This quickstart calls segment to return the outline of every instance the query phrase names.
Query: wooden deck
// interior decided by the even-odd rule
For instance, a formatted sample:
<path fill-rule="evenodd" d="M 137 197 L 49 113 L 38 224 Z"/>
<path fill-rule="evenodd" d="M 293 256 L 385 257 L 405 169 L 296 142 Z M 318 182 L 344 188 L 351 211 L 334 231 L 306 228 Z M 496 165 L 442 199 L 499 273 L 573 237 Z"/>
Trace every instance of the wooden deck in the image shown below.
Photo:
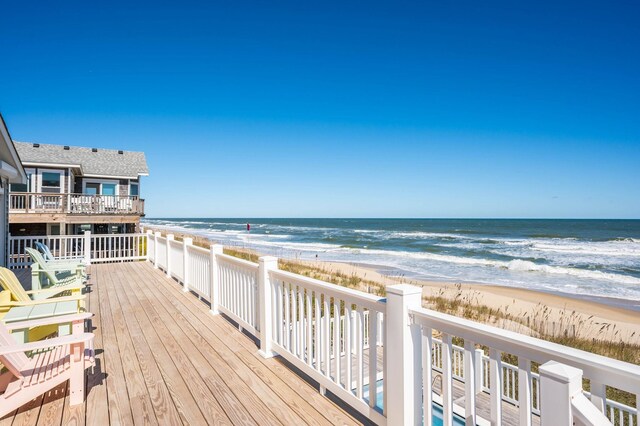
<path fill-rule="evenodd" d="M 297 375 L 278 358 L 265 360 L 258 355 L 256 343 L 221 316 L 211 316 L 207 306 L 192 295 L 182 292 L 179 284 L 146 262 L 91 265 L 87 309 L 95 315 L 90 326 L 96 337 L 96 366 L 87 378 L 87 398 L 83 405 L 70 407 L 65 384 L 0 420 L 0 425 L 143 424 L 221 424 L 300 425 L 358 424 L 357 420 L 328 399 L 320 395 L 317 389 Z M 23 272 L 22 276 L 27 282 L 30 277 Z"/>

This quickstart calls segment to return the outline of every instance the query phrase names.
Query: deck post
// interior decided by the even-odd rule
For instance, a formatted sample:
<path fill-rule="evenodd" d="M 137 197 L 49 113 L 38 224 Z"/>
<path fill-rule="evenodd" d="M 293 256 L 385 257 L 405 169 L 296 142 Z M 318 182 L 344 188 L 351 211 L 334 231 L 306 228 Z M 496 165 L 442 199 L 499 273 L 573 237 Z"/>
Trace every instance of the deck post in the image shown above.
<path fill-rule="evenodd" d="M 188 293 L 189 289 L 189 273 L 188 275 L 189 267 L 188 269 L 189 261 L 189 252 L 188 247 L 192 245 L 194 239 L 185 237 L 183 241 L 183 291 Z"/>
<path fill-rule="evenodd" d="M 146 231 L 147 237 L 145 247 L 145 260 L 149 261 L 149 241 L 153 236 L 153 231 L 148 229 Z M 154 246 L 155 248 L 155 243 Z"/>
<path fill-rule="evenodd" d="M 278 258 L 270 256 L 264 256 L 259 258 L 258 286 L 259 296 L 259 303 L 258 307 L 259 315 L 260 339 L 260 347 L 259 354 L 266 359 L 274 356 L 272 349 L 273 332 L 272 303 L 271 297 L 272 295 L 272 287 L 269 275 L 269 271 L 278 269 Z"/>
<path fill-rule="evenodd" d="M 157 230 L 154 234 L 154 268 L 157 269 L 158 269 L 158 239 L 161 235 L 162 234 L 158 231 Z"/>
<path fill-rule="evenodd" d="M 422 375 L 419 370 L 422 362 L 422 335 L 420 326 L 411 322 L 408 309 L 421 307 L 421 299 L 422 291 L 419 287 L 403 284 L 387 287 L 386 338 L 386 374 L 385 378 L 387 382 L 387 424 L 407 426 L 422 423 L 422 411 L 421 407 L 422 395 Z"/>
<path fill-rule="evenodd" d="M 89 231 L 85 231 L 84 234 L 84 243 L 83 241 L 84 249 L 84 263 L 88 265 L 91 263 L 91 232 Z"/>
<path fill-rule="evenodd" d="M 212 244 L 210 248 L 210 306 L 211 304 L 210 310 L 211 314 L 216 315 L 220 313 L 218 309 L 220 298 L 219 279 L 220 281 L 219 273 L 219 269 L 216 255 L 223 254 L 223 246 L 219 244 Z"/>
<path fill-rule="evenodd" d="M 483 349 L 477 348 L 474 353 L 475 359 L 475 394 L 477 395 L 483 392 L 483 382 L 484 366 L 483 359 L 484 353 Z"/>
<path fill-rule="evenodd" d="M 174 235 L 172 234 L 167 234 L 166 239 L 166 274 L 170 279 L 171 277 L 171 243 L 174 239 Z"/>
<path fill-rule="evenodd" d="M 572 406 L 572 398 L 582 392 L 582 370 L 553 361 L 550 361 L 539 367 L 540 381 L 540 422 L 541 426 L 571 426 L 573 423 Z"/>

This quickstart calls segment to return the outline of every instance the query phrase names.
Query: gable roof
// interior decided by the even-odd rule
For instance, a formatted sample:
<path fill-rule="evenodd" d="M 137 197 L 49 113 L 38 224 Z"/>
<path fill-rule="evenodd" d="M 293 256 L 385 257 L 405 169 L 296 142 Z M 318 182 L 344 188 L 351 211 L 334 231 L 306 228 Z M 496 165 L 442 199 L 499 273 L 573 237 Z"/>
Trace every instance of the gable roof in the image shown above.
<path fill-rule="evenodd" d="M 15 146 L 24 165 L 43 165 L 80 168 L 82 175 L 96 177 L 106 177 L 136 179 L 140 176 L 148 176 L 148 169 L 144 152 L 123 151 L 99 148 L 94 153 L 92 148 L 22 142 L 15 142 Z"/>

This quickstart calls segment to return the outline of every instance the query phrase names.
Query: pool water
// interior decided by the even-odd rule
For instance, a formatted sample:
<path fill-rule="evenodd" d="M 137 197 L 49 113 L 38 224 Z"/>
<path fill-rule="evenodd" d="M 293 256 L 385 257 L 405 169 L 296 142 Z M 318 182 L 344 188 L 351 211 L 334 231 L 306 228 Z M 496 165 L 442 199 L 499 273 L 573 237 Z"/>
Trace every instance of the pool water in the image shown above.
<path fill-rule="evenodd" d="M 443 426 L 443 410 L 442 406 L 434 402 L 432 405 L 432 422 L 433 426 Z M 379 380 L 377 383 L 376 403 L 376 407 L 381 413 L 383 410 L 383 380 Z M 465 423 L 464 419 L 454 414 L 453 422 L 454 426 L 465 426 Z M 369 403 L 369 389 L 367 384 L 363 388 L 363 399 Z"/>

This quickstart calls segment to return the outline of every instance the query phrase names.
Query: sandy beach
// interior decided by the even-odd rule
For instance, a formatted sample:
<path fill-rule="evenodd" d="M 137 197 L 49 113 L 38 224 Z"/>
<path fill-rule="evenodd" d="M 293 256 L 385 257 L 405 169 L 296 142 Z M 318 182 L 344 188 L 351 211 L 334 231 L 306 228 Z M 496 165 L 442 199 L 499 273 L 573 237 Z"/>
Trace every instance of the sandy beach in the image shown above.
<path fill-rule="evenodd" d="M 575 324 L 578 328 L 575 333 L 579 337 L 595 337 L 610 338 L 616 341 L 620 340 L 630 343 L 640 343 L 640 312 L 608 305 L 594 301 L 554 294 L 511 287 L 493 285 L 415 280 L 392 275 L 386 275 L 377 271 L 375 267 L 336 262 L 315 261 L 309 262 L 299 261 L 311 266 L 330 271 L 350 275 L 354 274 L 363 279 L 378 282 L 387 285 L 406 283 L 423 287 L 423 295 L 427 297 L 442 294 L 446 297 L 452 298 L 457 295 L 462 299 L 473 300 L 479 305 L 485 305 L 492 309 L 509 313 L 521 317 L 541 315 L 544 308 L 549 308 L 544 312 L 549 323 L 549 331 L 553 330 L 555 321 L 556 332 L 560 332 L 561 328 Z M 494 325 L 526 333 L 523 324 L 507 321 L 500 321 Z M 573 315 L 574 320 L 566 320 Z M 574 333 L 572 328 L 569 332 Z"/>

